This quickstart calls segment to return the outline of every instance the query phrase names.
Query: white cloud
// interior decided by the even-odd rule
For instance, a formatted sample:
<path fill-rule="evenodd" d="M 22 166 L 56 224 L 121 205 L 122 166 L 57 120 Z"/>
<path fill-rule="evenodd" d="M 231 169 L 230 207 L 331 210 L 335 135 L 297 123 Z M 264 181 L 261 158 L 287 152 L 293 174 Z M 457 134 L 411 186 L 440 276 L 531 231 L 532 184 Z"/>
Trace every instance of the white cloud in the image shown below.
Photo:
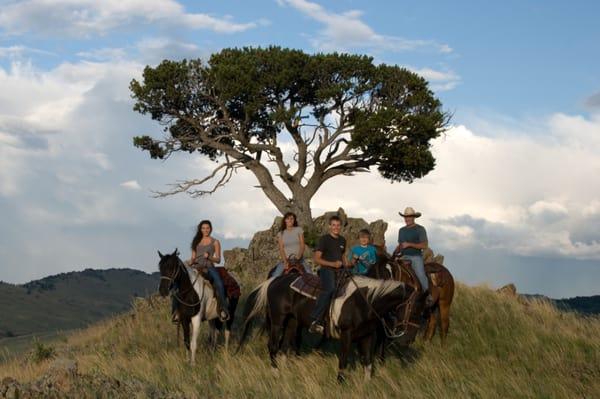
<path fill-rule="evenodd" d="M 130 180 L 120 183 L 120 186 L 130 190 L 140 190 L 142 189 L 139 183 L 135 180 Z"/>
<path fill-rule="evenodd" d="M 348 51 L 352 49 L 365 49 L 375 51 L 404 51 L 422 48 L 429 48 L 441 53 L 449 53 L 453 50 L 446 44 L 440 44 L 430 40 L 413 40 L 395 36 L 379 34 L 361 19 L 363 12 L 358 10 L 351 10 L 340 13 L 329 11 L 319 4 L 305 0 L 277 0 L 280 5 L 287 5 L 292 7 L 325 26 L 318 36 L 312 37 L 312 44 L 315 48 L 325 51 Z"/>
<path fill-rule="evenodd" d="M 449 70 L 443 71 L 430 68 L 415 68 L 409 66 L 406 68 L 420 75 L 424 78 L 429 81 L 432 89 L 436 91 L 445 91 L 454 89 L 460 82 L 461 80 L 460 76 L 453 71 Z"/>
<path fill-rule="evenodd" d="M 31 32 L 43 35 L 64 35 L 77 37 L 98 34 L 104 34 L 116 28 L 128 26 L 134 23 L 162 24 L 174 27 L 182 27 L 190 29 L 203 29 L 210 30 L 220 33 L 232 33 L 241 32 L 255 27 L 259 24 L 255 22 L 241 23 L 235 22 L 228 16 L 221 18 L 201 13 L 189 13 L 185 11 L 183 6 L 174 0 L 106 0 L 102 1 L 88 0 L 30 0 L 10 2 L 0 9 L 0 29 L 9 34 L 21 34 Z"/>

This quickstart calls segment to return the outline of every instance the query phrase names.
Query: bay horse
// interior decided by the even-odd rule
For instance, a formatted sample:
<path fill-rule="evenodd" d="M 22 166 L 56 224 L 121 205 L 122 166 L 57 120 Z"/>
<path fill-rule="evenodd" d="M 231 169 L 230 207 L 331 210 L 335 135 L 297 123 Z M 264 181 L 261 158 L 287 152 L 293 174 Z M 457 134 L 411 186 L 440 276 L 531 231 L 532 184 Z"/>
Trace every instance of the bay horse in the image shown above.
<path fill-rule="evenodd" d="M 352 343 L 357 343 L 366 378 L 370 378 L 372 372 L 375 332 L 382 323 L 387 323 L 382 317 L 408 301 L 413 296 L 413 289 L 404 283 L 391 280 L 378 280 L 362 276 L 353 276 L 348 278 L 344 293 L 339 297 L 333 299 L 331 303 L 327 331 L 331 337 L 339 339 L 341 343 L 338 359 L 338 381 L 343 382 L 348 358 Z M 239 346 L 240 349 L 247 340 L 253 319 L 258 316 L 266 314 L 269 321 L 269 336 L 268 349 L 272 367 L 277 368 L 276 356 L 284 343 L 292 341 L 299 328 L 308 328 L 312 321 L 310 314 L 315 304 L 315 300 L 307 297 L 291 289 L 290 285 L 297 275 L 292 274 L 269 279 L 258 286 L 248 297 L 244 311 L 245 320 Z M 403 322 L 399 322 L 393 325 L 385 325 L 387 331 L 397 332 Z"/>
<path fill-rule="evenodd" d="M 158 252 L 160 259 L 159 265 L 160 277 L 159 294 L 164 297 L 172 292 L 177 303 L 177 307 L 180 322 L 183 328 L 184 344 L 189 353 L 190 362 L 194 365 L 197 346 L 197 341 L 202 321 L 207 320 L 211 323 L 213 345 L 216 344 L 216 334 L 220 330 L 224 333 L 225 347 L 227 348 L 229 342 L 230 334 L 238 301 L 238 298 L 229 298 L 229 304 L 228 309 L 230 317 L 224 324 L 220 322 L 217 310 L 217 304 L 212 285 L 196 270 L 186 266 L 179 257 L 177 248 L 172 254 L 163 255 L 159 250 Z M 190 338 L 190 325 L 191 327 L 191 341 Z"/>

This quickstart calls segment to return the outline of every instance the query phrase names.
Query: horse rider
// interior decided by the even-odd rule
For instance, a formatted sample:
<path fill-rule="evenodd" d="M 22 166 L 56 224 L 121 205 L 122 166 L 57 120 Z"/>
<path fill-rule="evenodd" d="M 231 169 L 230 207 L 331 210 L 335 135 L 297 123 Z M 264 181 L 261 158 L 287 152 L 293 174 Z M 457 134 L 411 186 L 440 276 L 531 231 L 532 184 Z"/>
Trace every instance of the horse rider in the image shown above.
<path fill-rule="evenodd" d="M 429 284 L 427 276 L 425 272 L 423 257 L 423 251 L 428 248 L 428 240 L 425 228 L 419 224 L 415 223 L 415 219 L 421 216 L 421 212 L 417 212 L 411 207 L 406 207 L 403 213 L 399 211 L 399 215 L 403 217 L 406 225 L 399 229 L 398 238 L 398 245 L 393 253 L 400 253 L 403 259 L 410 261 L 413 269 L 423 289 L 423 294 L 426 295 L 426 306 L 430 306 L 434 301 L 429 291 Z"/>
<path fill-rule="evenodd" d="M 336 215 L 329 217 L 329 232 L 320 238 L 316 247 L 314 257 L 314 262 L 321 267 L 319 273 L 321 282 L 322 290 L 316 301 L 315 306 L 311 314 L 312 322 L 309 328 L 309 332 L 322 334 L 324 330 L 323 316 L 328 309 L 336 289 L 336 271 L 343 267 L 347 267 L 347 263 L 344 254 L 346 247 L 346 241 L 344 237 L 340 235 L 341 227 L 341 219 Z"/>

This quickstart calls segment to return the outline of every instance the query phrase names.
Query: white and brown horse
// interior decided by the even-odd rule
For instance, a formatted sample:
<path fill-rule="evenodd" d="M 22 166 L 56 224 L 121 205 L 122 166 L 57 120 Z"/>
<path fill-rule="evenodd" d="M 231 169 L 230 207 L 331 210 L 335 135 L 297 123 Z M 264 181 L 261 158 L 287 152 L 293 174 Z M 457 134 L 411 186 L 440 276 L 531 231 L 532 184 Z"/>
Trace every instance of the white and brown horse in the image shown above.
<path fill-rule="evenodd" d="M 213 343 L 216 343 L 216 337 L 219 330 L 223 331 L 224 335 L 225 347 L 228 347 L 231 329 L 237 305 L 238 298 L 229 298 L 229 310 L 230 318 L 224 323 L 220 322 L 217 310 L 217 302 L 212 285 L 196 270 L 185 265 L 179 257 L 177 249 L 171 254 L 164 255 L 158 251 L 160 257 L 159 268 L 161 276 L 159 287 L 159 294 L 164 297 L 171 293 L 175 299 L 180 322 L 183 328 L 185 346 L 189 351 L 189 358 L 191 363 L 195 363 L 195 356 L 197 348 L 197 341 L 202 321 L 208 320 L 211 325 Z"/>

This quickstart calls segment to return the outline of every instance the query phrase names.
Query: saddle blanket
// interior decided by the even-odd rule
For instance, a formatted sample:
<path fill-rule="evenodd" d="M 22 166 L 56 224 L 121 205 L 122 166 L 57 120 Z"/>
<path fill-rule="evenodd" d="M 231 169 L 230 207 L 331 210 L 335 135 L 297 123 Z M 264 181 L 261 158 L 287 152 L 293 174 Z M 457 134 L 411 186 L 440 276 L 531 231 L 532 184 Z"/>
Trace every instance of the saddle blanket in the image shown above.
<path fill-rule="evenodd" d="M 226 294 L 228 298 L 239 298 L 241 295 L 241 291 L 240 286 L 237 280 L 223 267 L 216 267 L 217 270 L 223 282 Z"/>
<path fill-rule="evenodd" d="M 304 273 L 292 281 L 290 288 L 298 293 L 314 300 L 316 300 L 322 291 L 321 282 L 319 276 L 312 274 Z M 345 294 L 347 283 L 342 283 L 338 288 L 334 298 L 341 296 Z"/>

